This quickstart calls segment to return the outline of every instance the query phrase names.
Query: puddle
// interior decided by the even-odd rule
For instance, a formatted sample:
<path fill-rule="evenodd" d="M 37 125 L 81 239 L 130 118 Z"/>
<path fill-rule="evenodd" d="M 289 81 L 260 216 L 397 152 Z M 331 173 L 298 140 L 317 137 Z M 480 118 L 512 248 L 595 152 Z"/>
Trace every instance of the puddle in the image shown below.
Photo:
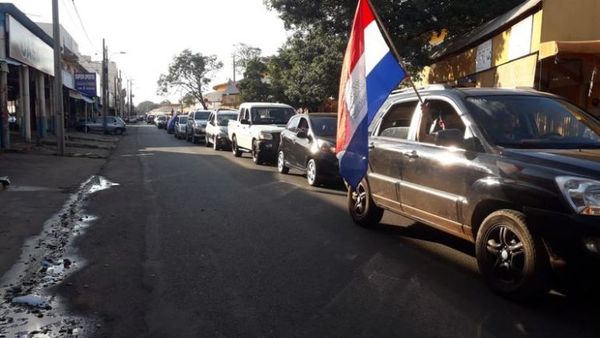
<path fill-rule="evenodd" d="M 62 191 L 61 189 L 51 188 L 46 187 L 28 186 L 15 186 L 11 185 L 6 187 L 5 191 L 10 192 L 58 192 Z"/>
<path fill-rule="evenodd" d="M 26 240 L 19 260 L 0 280 L 0 338 L 18 337 L 31 338 L 82 337 L 91 330 L 93 320 L 68 315 L 65 306 L 60 299 L 52 294 L 51 288 L 59 284 L 70 275 L 84 266 L 85 262 L 78 255 L 72 245 L 75 238 L 82 235 L 85 231 L 97 218 L 84 212 L 85 203 L 90 195 L 117 185 L 99 176 L 93 176 L 81 185 L 77 191 L 72 194 L 61 210 L 45 223 L 41 234 Z M 16 190 L 20 191 L 41 191 L 39 190 Z M 34 187 L 15 187 L 25 189 Z"/>

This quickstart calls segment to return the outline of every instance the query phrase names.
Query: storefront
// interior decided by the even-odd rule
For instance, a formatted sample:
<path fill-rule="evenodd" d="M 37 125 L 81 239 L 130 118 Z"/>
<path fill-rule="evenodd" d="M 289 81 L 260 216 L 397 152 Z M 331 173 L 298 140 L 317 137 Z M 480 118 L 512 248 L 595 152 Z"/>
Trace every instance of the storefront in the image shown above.
<path fill-rule="evenodd" d="M 54 74 L 52 39 L 47 35 L 12 4 L 0 4 L 0 40 L 5 41 L 4 48 L 0 48 L 0 78 L 0 92 L 6 92 L 0 98 L 0 108 L 2 112 L 1 145 L 4 149 L 10 145 L 10 134 L 9 129 L 11 124 L 25 140 L 29 142 L 34 138 L 44 137 L 49 124 L 51 101 L 51 81 Z"/>
<path fill-rule="evenodd" d="M 442 44 L 433 56 L 434 63 L 422 73 L 423 85 L 434 83 L 444 83 L 466 87 L 525 87 L 550 92 L 564 97 L 593 113 L 600 114 L 598 105 L 600 98 L 600 31 L 597 27 L 597 15 L 600 11 L 600 2 L 591 0 L 564 1 L 560 0 L 530 0 L 462 37 Z"/>

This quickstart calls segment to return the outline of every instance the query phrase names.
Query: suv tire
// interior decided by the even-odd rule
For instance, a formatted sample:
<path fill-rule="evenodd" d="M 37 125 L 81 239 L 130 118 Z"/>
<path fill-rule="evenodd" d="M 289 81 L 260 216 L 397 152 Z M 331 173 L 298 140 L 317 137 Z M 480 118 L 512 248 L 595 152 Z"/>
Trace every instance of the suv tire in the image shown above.
<path fill-rule="evenodd" d="M 260 151 L 259 146 L 256 140 L 253 140 L 252 143 L 252 151 L 251 153 L 253 161 L 255 164 L 259 165 L 263 163 L 263 156 L 262 156 Z"/>
<path fill-rule="evenodd" d="M 306 170 L 306 175 L 307 181 L 310 186 L 317 186 L 321 183 L 319 177 L 318 167 L 316 162 L 314 159 L 310 159 L 307 163 Z"/>
<path fill-rule="evenodd" d="M 235 158 L 236 157 L 241 157 L 242 154 L 237 145 L 237 140 L 235 135 L 233 136 L 232 137 L 232 152 Z"/>
<path fill-rule="evenodd" d="M 540 297 L 547 293 L 549 288 L 546 277 L 549 270 L 549 257 L 541 239 L 530 231 L 524 214 L 515 210 L 503 209 L 492 213 L 483 221 L 478 231 L 476 241 L 476 256 L 479 269 L 490 288 L 500 295 L 517 300 Z"/>
<path fill-rule="evenodd" d="M 278 155 L 277 164 L 277 168 L 279 173 L 286 174 L 289 172 L 289 166 L 288 168 L 285 164 L 285 155 L 283 151 L 279 151 Z"/>
<path fill-rule="evenodd" d="M 348 186 L 347 200 L 347 204 L 350 215 L 355 223 L 363 227 L 371 227 L 378 224 L 382 219 L 384 210 L 376 205 L 371 197 L 370 190 L 367 180 L 363 179 L 359 184 L 357 189 Z"/>

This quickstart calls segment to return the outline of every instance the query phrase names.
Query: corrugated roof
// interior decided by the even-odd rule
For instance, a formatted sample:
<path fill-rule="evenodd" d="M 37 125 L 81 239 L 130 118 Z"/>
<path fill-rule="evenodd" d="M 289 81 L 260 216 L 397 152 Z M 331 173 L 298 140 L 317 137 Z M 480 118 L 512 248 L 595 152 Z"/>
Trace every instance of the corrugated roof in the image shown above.
<path fill-rule="evenodd" d="M 442 44 L 436 50 L 430 57 L 436 61 L 443 57 L 461 52 L 466 49 L 474 47 L 484 41 L 503 31 L 513 24 L 529 15 L 534 11 L 541 7 L 543 0 L 529 0 L 511 10 L 503 15 L 499 16 L 485 24 L 476 28 L 467 34 Z"/>

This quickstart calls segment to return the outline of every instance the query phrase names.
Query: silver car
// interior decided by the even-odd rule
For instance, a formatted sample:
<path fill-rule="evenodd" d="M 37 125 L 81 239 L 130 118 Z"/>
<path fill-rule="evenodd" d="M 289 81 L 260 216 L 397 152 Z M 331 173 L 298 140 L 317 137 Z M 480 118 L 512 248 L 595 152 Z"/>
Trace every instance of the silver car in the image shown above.
<path fill-rule="evenodd" d="M 180 115 L 175 117 L 175 121 L 174 136 L 179 139 L 182 138 L 186 137 L 187 126 L 188 116 L 186 115 Z"/>
<path fill-rule="evenodd" d="M 123 134 L 126 130 L 126 124 L 120 117 L 110 116 L 105 117 L 106 121 L 106 132 L 109 133 L 119 135 Z M 97 131 L 104 132 L 104 123 L 102 117 L 98 117 L 96 118 L 88 119 L 85 123 L 85 131 L 89 132 L 92 131 Z"/>
<path fill-rule="evenodd" d="M 191 142 L 196 143 L 200 140 L 204 141 L 206 132 L 206 128 L 208 119 L 211 113 L 210 111 L 200 110 L 202 111 L 191 112 L 188 116 L 187 126 L 186 133 L 186 139 Z"/>

